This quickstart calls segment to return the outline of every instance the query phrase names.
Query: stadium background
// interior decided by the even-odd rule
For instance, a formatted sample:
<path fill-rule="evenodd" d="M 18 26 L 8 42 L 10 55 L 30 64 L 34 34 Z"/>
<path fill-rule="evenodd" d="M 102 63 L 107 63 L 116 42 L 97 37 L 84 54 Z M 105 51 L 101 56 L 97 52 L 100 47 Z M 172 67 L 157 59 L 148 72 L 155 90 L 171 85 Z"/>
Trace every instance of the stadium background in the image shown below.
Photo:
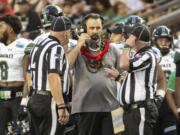
<path fill-rule="evenodd" d="M 28 37 L 28 33 L 39 28 L 41 26 L 35 25 L 29 28 L 28 25 L 37 22 L 31 18 L 29 22 L 27 18 L 33 17 L 25 12 L 35 12 L 40 18 L 41 11 L 45 5 L 50 4 L 56 4 L 62 8 L 65 15 L 71 17 L 75 25 L 80 24 L 83 16 L 87 13 L 92 12 L 100 13 L 104 17 L 105 21 L 104 28 L 111 26 L 115 23 L 119 23 L 123 21 L 130 15 L 137 15 L 141 17 L 147 21 L 151 28 L 153 28 L 158 25 L 166 25 L 171 28 L 173 33 L 176 35 L 175 38 L 179 37 L 175 34 L 179 33 L 180 29 L 179 21 L 180 17 L 180 9 L 178 8 L 180 5 L 180 0 L 0 0 L 0 16 L 6 13 L 19 15 L 19 16 L 23 25 L 23 36 L 27 38 Z M 28 11 L 24 10 L 25 5 Z M 18 14 L 20 11 L 21 15 Z M 20 4 L 16 4 L 19 2 Z M 29 4 L 28 6 L 25 4 Z"/>

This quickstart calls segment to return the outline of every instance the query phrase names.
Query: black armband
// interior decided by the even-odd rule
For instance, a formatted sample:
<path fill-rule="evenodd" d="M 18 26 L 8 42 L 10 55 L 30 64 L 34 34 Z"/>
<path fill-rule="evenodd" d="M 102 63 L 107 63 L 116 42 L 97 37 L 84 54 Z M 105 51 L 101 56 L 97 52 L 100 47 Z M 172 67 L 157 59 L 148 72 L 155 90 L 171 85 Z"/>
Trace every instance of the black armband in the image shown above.
<path fill-rule="evenodd" d="M 68 107 L 64 104 L 59 104 L 61 105 L 57 105 L 57 108 L 60 109 L 66 109 Z"/>

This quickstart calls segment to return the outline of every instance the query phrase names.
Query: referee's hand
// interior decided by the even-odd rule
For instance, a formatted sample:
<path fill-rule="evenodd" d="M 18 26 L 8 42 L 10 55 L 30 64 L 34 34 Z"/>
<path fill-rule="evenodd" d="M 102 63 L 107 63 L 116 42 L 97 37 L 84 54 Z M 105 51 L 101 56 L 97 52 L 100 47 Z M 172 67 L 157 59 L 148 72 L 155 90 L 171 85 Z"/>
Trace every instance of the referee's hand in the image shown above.
<path fill-rule="evenodd" d="M 119 72 L 113 67 L 109 67 L 111 68 L 104 68 L 105 72 L 108 78 L 109 77 L 111 79 L 115 80 L 115 79 L 119 74 Z"/>
<path fill-rule="evenodd" d="M 136 37 L 132 35 L 131 34 L 127 40 L 126 39 L 126 44 L 133 48 L 135 44 L 136 38 Z"/>
<path fill-rule="evenodd" d="M 67 110 L 68 109 L 58 109 L 58 114 L 59 118 L 58 119 L 59 123 L 63 125 L 67 124 L 67 123 L 69 120 L 69 114 Z"/>

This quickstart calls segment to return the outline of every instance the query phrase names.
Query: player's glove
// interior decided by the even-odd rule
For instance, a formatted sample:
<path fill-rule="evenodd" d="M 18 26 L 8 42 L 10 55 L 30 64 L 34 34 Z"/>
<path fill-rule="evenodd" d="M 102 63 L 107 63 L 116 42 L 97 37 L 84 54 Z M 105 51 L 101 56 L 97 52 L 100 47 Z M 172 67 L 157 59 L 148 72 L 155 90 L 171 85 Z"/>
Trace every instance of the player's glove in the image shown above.
<path fill-rule="evenodd" d="M 21 120 L 25 119 L 27 117 L 28 113 L 27 109 L 28 97 L 24 98 L 22 98 L 20 106 L 18 112 L 18 119 Z"/>
<path fill-rule="evenodd" d="M 159 90 L 161 89 L 157 90 L 155 96 L 154 100 L 156 105 L 158 109 L 160 108 L 162 103 L 165 96 L 165 91 L 163 90 Z"/>

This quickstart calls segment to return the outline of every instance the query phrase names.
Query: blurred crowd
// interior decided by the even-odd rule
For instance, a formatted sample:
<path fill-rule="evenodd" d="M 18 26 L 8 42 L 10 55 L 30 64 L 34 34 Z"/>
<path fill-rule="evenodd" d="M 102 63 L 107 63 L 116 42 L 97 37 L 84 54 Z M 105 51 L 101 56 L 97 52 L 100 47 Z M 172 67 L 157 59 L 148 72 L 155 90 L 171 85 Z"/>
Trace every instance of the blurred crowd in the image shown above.
<path fill-rule="evenodd" d="M 0 16 L 7 13 L 9 14 L 13 14 L 17 15 L 20 19 L 22 23 L 23 27 L 22 32 L 23 37 L 28 38 L 29 38 L 29 33 L 42 27 L 41 20 L 41 11 L 46 5 L 50 4 L 54 4 L 60 7 L 63 11 L 66 16 L 70 17 L 73 23 L 73 24 L 77 25 L 81 23 L 83 16 L 87 14 L 88 13 L 98 13 L 102 15 L 105 20 L 106 24 L 109 24 L 105 27 L 107 27 L 114 23 L 120 23 L 124 21 L 129 15 L 134 14 L 141 16 L 148 22 L 150 22 L 160 17 L 169 13 L 178 8 L 178 5 L 174 5 L 170 7 L 169 7 L 167 11 L 163 10 L 155 13 L 153 13 L 147 16 L 143 16 L 144 13 L 151 12 L 156 8 L 161 5 L 165 4 L 169 2 L 168 0 L 162 0 L 161 4 L 159 1 L 161 0 L 97 0 L 50 0 L 0 0 Z M 173 29 L 175 29 L 175 33 L 179 28 L 175 25 L 173 24 Z M 160 4 L 155 4 L 155 3 L 159 3 Z"/>

